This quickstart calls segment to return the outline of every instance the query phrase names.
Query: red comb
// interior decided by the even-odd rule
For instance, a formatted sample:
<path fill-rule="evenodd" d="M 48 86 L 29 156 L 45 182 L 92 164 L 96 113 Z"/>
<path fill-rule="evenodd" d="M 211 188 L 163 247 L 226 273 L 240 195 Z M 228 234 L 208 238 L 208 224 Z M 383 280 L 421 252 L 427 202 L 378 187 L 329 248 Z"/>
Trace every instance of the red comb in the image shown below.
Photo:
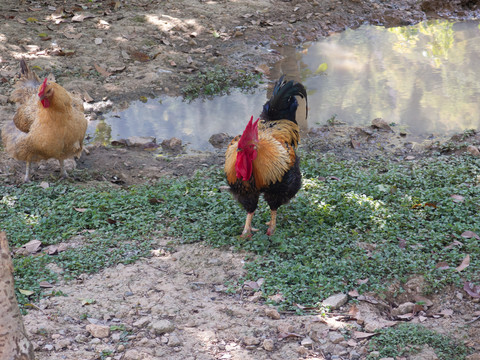
<path fill-rule="evenodd" d="M 39 92 L 38 95 L 39 96 L 43 96 L 45 89 L 45 88 L 47 84 L 47 80 L 49 79 L 45 78 L 43 82 Z"/>

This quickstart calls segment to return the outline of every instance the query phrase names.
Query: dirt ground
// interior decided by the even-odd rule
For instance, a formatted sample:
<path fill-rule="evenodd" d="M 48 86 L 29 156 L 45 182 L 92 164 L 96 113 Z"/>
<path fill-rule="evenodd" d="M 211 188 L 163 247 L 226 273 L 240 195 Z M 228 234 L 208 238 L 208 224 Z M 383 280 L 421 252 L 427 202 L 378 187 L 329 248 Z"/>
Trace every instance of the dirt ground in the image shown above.
<path fill-rule="evenodd" d="M 179 95 L 189 75 L 216 64 L 233 69 L 253 70 L 268 74 L 270 65 L 279 60 L 280 52 L 270 50 L 286 44 L 295 45 L 366 23 L 390 26 L 406 25 L 433 18 L 471 19 L 480 16 L 480 6 L 472 0 L 318 0 L 298 1 L 265 0 L 85 1 L 71 2 L 47 0 L 15 2 L 0 0 L 0 124 L 11 119 L 15 110 L 8 98 L 19 69 L 19 58 L 24 56 L 40 75 L 54 74 L 57 82 L 80 95 L 90 104 L 87 116 L 91 118 L 110 108 L 120 108 L 142 96 Z M 258 293 L 247 286 L 233 294 L 224 283 L 240 278 L 243 271 L 243 254 L 211 249 L 200 244 L 176 246 L 169 252 L 162 250 L 171 239 L 159 239 L 152 258 L 127 266 L 120 265 L 95 275 L 82 277 L 75 283 L 59 283 L 54 287 L 69 297 L 44 298 L 25 318 L 26 327 L 35 345 L 37 359 L 364 359 L 368 353 L 368 339 L 362 334 L 392 323 L 392 310 L 408 302 L 416 302 L 422 294 L 421 279 L 412 279 L 402 298 L 391 298 L 380 302 L 362 301 L 355 308 L 348 302 L 324 319 L 316 315 L 300 316 L 283 313 L 263 304 Z M 191 175 L 198 167 L 222 164 L 224 152 L 175 154 L 161 148 L 154 151 L 129 147 L 92 146 L 77 162 L 68 162 L 69 169 L 75 168 L 70 181 L 89 183 L 108 181 L 120 186 L 148 182 L 167 175 Z M 363 129 L 335 126 L 310 131 L 304 138 L 303 151 L 333 152 L 339 156 L 352 157 L 386 155 L 394 159 L 423 157 L 433 150 L 449 151 L 437 145 L 435 139 L 417 140 L 405 139 L 402 135 L 369 127 Z M 480 306 L 461 291 L 453 290 L 427 300 L 424 315 L 413 320 L 465 342 L 480 352 Z M 0 155 L 0 180 L 14 185 L 21 180 L 25 165 L 12 160 L 2 151 Z M 52 170 L 59 170 L 54 160 L 34 166 L 34 181 L 50 181 Z M 416 359 L 435 359 L 427 346 Z M 348 329 L 356 334 L 351 339 L 346 336 Z M 471 137 L 470 141 L 480 142 L 478 134 Z M 81 300 L 94 299 L 93 305 Z M 108 108 L 101 108 L 108 101 Z"/>

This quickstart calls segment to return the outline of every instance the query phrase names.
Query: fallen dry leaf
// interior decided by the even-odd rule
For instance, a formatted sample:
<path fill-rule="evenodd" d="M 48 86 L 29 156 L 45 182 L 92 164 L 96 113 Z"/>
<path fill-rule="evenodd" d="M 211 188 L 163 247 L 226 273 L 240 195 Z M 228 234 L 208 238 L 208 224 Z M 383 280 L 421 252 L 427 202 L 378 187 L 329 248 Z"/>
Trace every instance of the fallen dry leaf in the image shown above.
<path fill-rule="evenodd" d="M 453 315 L 453 310 L 449 309 L 445 309 L 443 310 L 437 315 L 441 315 L 445 317 L 449 317 Z"/>
<path fill-rule="evenodd" d="M 461 246 L 459 247 L 463 246 L 463 243 L 459 241 L 455 240 L 452 243 L 445 247 L 445 249 L 450 249 L 454 247 L 455 246 Z"/>
<path fill-rule="evenodd" d="M 398 315 L 397 318 L 404 320 L 409 320 L 413 319 L 414 315 L 413 313 L 406 313 L 408 314 Z"/>
<path fill-rule="evenodd" d="M 361 339 L 366 339 L 371 337 L 377 334 L 373 333 L 370 333 L 364 332 L 356 331 L 353 333 L 355 338 L 360 340 Z"/>
<path fill-rule="evenodd" d="M 461 271 L 468 267 L 470 263 L 470 256 L 471 255 L 467 254 L 460 265 L 455 269 L 460 272 Z"/>
<path fill-rule="evenodd" d="M 281 340 L 287 338 L 299 338 L 303 336 L 295 333 L 280 333 L 279 335 L 279 339 Z"/>
<path fill-rule="evenodd" d="M 43 288 L 53 288 L 53 285 L 46 281 L 41 281 L 39 284 L 40 287 Z"/>
<path fill-rule="evenodd" d="M 352 318 L 356 319 L 358 315 L 359 311 L 359 310 L 356 304 L 352 305 L 348 313 Z"/>
<path fill-rule="evenodd" d="M 44 181 L 42 181 L 39 186 L 44 189 L 50 188 L 49 187 L 49 183 Z"/>
<path fill-rule="evenodd" d="M 446 262 L 440 262 L 438 263 L 437 263 L 435 267 L 438 269 L 443 270 L 448 269 L 449 267 L 448 263 Z"/>
<path fill-rule="evenodd" d="M 130 57 L 134 60 L 142 62 L 148 62 L 150 59 L 149 55 L 139 51 L 134 50 L 134 51 L 129 52 Z"/>
<path fill-rule="evenodd" d="M 65 33 L 63 34 L 66 38 L 71 39 L 79 39 L 84 34 L 80 33 Z"/>
<path fill-rule="evenodd" d="M 32 254 L 35 253 L 39 251 L 42 245 L 42 242 L 38 240 L 31 240 L 31 241 L 22 246 L 22 248 L 25 248 L 28 252 Z"/>
<path fill-rule="evenodd" d="M 466 231 L 462 233 L 461 236 L 465 238 L 474 238 L 478 240 L 480 240 L 480 236 L 475 233 L 476 232 L 470 231 Z"/>
<path fill-rule="evenodd" d="M 465 199 L 463 196 L 459 195 L 451 195 L 452 200 L 457 203 L 463 203 Z"/>
<path fill-rule="evenodd" d="M 358 291 L 355 289 L 348 292 L 348 294 L 349 296 L 354 297 L 358 297 L 359 295 Z"/>
<path fill-rule="evenodd" d="M 465 281 L 464 286 L 464 290 L 471 296 L 475 298 L 480 298 L 480 285 L 476 285 L 472 282 Z M 480 312 L 478 312 L 479 314 L 480 316 Z"/>
<path fill-rule="evenodd" d="M 88 209 L 84 208 L 74 208 L 75 211 L 82 213 L 86 211 Z"/>
<path fill-rule="evenodd" d="M 99 72 L 102 76 L 107 77 L 111 75 L 112 74 L 100 66 L 98 64 L 94 63 L 94 66 L 98 73 Z"/>
<path fill-rule="evenodd" d="M 368 296 L 360 295 L 357 299 L 361 301 L 365 301 L 369 303 L 374 304 L 374 305 L 380 303 L 377 300 L 372 297 Z"/>

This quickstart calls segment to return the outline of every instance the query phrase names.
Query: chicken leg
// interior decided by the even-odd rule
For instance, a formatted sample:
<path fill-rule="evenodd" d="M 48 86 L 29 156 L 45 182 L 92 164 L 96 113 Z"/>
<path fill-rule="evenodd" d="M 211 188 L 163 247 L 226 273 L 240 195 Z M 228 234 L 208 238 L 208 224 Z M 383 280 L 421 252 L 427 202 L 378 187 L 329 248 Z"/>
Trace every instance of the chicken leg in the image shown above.
<path fill-rule="evenodd" d="M 267 231 L 267 235 L 270 236 L 271 236 L 274 234 L 276 226 L 276 220 L 277 210 L 271 210 L 271 221 L 266 224 L 270 226 L 269 227 Z"/>
<path fill-rule="evenodd" d="M 250 237 L 252 231 L 255 232 L 259 230 L 257 229 L 252 227 L 251 225 L 254 214 L 254 212 L 250 212 L 252 213 L 247 213 L 246 221 L 245 224 L 244 229 L 241 235 L 243 237 Z"/>
<path fill-rule="evenodd" d="M 68 177 L 64 164 L 64 160 L 59 160 L 60 166 L 60 172 L 63 179 L 69 178 Z"/>
<path fill-rule="evenodd" d="M 30 170 L 31 164 L 28 160 L 26 163 L 26 170 L 24 180 L 25 183 L 28 183 L 30 180 Z"/>

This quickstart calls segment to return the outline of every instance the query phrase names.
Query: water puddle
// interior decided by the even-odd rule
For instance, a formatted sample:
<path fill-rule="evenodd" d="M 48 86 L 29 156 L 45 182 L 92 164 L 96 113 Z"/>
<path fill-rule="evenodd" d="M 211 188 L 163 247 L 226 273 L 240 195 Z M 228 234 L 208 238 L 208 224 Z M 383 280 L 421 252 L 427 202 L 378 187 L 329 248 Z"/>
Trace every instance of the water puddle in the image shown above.
<path fill-rule="evenodd" d="M 433 21 L 412 26 L 386 29 L 381 27 L 367 26 L 333 35 L 322 41 L 307 45 L 301 49 L 283 48 L 277 49 L 287 58 L 274 65 L 270 78 L 275 81 L 281 73 L 305 83 L 309 96 L 309 124 L 300 124 L 304 129 L 334 122 L 342 122 L 352 125 L 368 125 L 374 119 L 379 117 L 414 135 L 444 135 L 480 127 L 480 71 L 478 71 L 480 55 L 480 24 L 474 21 L 464 22 Z M 91 135 L 111 140 L 133 136 L 156 136 L 158 141 L 176 136 L 194 149 L 205 150 L 213 149 L 207 141 L 212 134 L 223 132 L 233 135 L 240 133 L 251 115 L 258 115 L 267 97 L 267 89 L 260 89 L 251 95 L 238 92 L 210 100 L 198 100 L 188 103 L 179 98 L 149 99 L 147 103 L 135 102 L 126 110 L 108 114 L 104 122 L 93 121 L 88 129 Z"/>

